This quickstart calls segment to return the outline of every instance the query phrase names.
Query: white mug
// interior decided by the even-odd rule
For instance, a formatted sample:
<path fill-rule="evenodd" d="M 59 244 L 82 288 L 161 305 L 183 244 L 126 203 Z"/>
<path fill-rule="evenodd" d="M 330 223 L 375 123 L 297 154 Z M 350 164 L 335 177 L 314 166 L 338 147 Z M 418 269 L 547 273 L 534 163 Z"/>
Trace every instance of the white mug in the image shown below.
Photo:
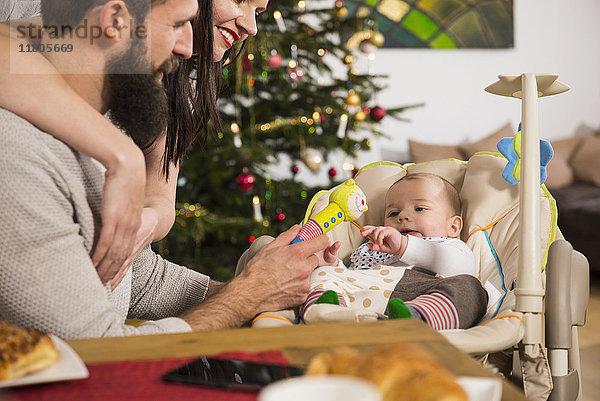
<path fill-rule="evenodd" d="M 258 394 L 258 401 L 371 401 L 381 401 L 381 393 L 377 390 L 373 384 L 362 379 L 349 376 L 335 375 L 326 375 L 322 376 L 305 376 L 281 380 L 267 386 Z"/>

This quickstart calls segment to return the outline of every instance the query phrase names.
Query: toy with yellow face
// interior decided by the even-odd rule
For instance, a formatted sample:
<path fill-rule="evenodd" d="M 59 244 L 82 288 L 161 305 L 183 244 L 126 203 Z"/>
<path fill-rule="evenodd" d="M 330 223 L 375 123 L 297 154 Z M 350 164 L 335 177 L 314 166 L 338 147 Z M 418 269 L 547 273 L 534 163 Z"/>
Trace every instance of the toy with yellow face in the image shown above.
<path fill-rule="evenodd" d="M 309 240 L 329 231 L 343 221 L 353 221 L 359 218 L 368 208 L 365 195 L 352 178 L 345 183 L 334 190 L 329 197 L 329 203 L 327 207 L 312 218 L 308 220 L 292 243 Z"/>

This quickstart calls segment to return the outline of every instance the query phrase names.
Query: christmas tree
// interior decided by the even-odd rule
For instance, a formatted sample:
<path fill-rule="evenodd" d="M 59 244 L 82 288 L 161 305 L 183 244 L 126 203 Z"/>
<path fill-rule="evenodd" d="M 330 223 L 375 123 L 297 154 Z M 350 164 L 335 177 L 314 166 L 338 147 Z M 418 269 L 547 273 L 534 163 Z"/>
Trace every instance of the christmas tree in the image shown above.
<path fill-rule="evenodd" d="M 376 94 L 384 77 L 371 75 L 375 49 L 383 44 L 383 35 L 377 31 L 376 21 L 360 14 L 349 17 L 342 0 L 336 2 L 312 0 L 309 8 L 303 0 L 277 0 L 274 9 L 258 18 L 259 34 L 249 39 L 238 58 L 223 69 L 224 83 L 220 101 L 224 130 L 210 137 L 205 149 L 196 144 L 183 162 L 178 186 L 176 223 L 168 237 L 156 245 L 157 249 L 171 260 L 203 272 L 216 279 L 231 279 L 238 258 L 256 237 L 265 234 L 276 235 L 302 220 L 311 197 L 322 188 L 309 186 L 294 178 L 299 169 L 319 170 L 332 152 L 343 152 L 351 158 L 361 151 L 369 148 L 371 140 L 381 134 L 376 125 L 386 114 L 396 119 L 409 106 L 386 110 L 376 104 Z M 328 170 L 332 186 L 356 172 L 360 166 L 346 163 Z M 291 162 L 288 178 L 273 179 L 272 170 L 281 156 L 286 156 Z M 361 60 L 367 67 L 361 72 L 356 66 Z"/>

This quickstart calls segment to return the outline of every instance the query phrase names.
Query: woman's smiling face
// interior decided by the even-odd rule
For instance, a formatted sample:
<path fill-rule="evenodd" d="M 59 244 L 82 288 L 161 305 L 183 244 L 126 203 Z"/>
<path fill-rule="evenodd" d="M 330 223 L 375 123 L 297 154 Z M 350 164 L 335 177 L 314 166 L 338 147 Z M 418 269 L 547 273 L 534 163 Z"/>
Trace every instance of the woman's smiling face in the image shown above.
<path fill-rule="evenodd" d="M 234 45 L 243 41 L 249 36 L 253 36 L 257 34 L 256 16 L 265 11 L 268 4 L 268 0 L 213 0 L 213 22 L 214 28 L 213 61 L 220 61 L 223 57 L 224 53 Z"/>

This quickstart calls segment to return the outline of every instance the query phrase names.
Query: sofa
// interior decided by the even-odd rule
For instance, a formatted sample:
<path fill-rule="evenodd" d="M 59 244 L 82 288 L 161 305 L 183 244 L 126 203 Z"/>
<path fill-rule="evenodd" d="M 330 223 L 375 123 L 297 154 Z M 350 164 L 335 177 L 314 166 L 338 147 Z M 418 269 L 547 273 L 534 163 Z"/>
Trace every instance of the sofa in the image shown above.
<path fill-rule="evenodd" d="M 600 132 L 588 132 L 550 141 L 554 151 L 554 155 L 548 166 L 548 177 L 545 184 L 557 203 L 558 213 L 558 226 L 564 236 L 575 248 L 586 256 L 590 264 L 591 271 L 600 272 Z M 455 145 L 443 145 L 426 143 L 408 139 L 410 161 L 417 163 L 438 159 L 453 158 L 467 161 L 474 153 L 483 151 L 497 152 L 496 144 L 501 138 L 513 136 L 515 131 L 511 124 L 507 123 L 497 130 L 476 141 Z"/>

